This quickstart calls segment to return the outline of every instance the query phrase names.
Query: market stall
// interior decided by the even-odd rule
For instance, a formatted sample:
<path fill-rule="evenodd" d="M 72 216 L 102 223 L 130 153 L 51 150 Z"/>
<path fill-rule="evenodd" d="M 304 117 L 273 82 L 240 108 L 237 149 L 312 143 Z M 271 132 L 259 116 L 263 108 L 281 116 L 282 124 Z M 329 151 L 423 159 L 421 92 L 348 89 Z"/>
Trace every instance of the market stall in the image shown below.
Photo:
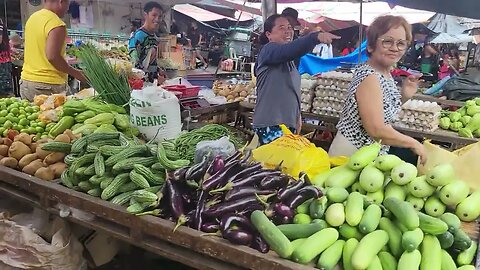
<path fill-rule="evenodd" d="M 197 269 L 330 269 L 342 265 L 344 269 L 368 269 L 401 264 L 400 269 L 411 269 L 409 265 L 422 265 L 421 269 L 461 268 L 467 270 L 473 269 L 477 255 L 480 188 L 476 180 L 477 168 L 471 165 L 480 148 L 477 139 L 433 131 L 439 124 L 440 105 L 431 103 L 423 107 L 412 104 L 404 108 L 423 122 L 404 121 L 411 128 L 399 127 L 400 131 L 419 137 L 459 145 L 472 144 L 459 152 L 436 154 L 433 163 L 416 167 L 393 155 L 379 155 L 380 143 L 365 146 L 350 157 L 332 157 L 305 138 L 288 132 L 272 143 L 261 146 L 233 126 L 207 123 L 213 114 L 238 113 L 240 122 L 249 130 L 252 105 L 244 103 L 253 92 L 253 84 L 240 82 L 215 82 L 212 92 L 229 103 L 216 106 L 188 107 L 183 97 L 190 89 L 135 85 L 143 75 L 122 62 L 105 60 L 100 51 L 86 45 L 77 52 L 92 87 L 75 95 L 36 96 L 33 103 L 15 98 L 0 99 L 1 140 L 0 145 L 0 193 L 57 215 L 82 226 L 107 233 L 113 237 Z M 302 107 L 304 118 L 333 124 L 337 121 L 348 76 L 337 76 L 334 84 L 331 76 L 302 83 Z M 478 115 L 476 101 L 465 102 L 465 114 Z M 447 117 L 459 122 L 458 115 L 450 112 Z M 199 102 L 198 89 L 194 99 Z M 220 122 L 232 123 L 228 118 Z"/>

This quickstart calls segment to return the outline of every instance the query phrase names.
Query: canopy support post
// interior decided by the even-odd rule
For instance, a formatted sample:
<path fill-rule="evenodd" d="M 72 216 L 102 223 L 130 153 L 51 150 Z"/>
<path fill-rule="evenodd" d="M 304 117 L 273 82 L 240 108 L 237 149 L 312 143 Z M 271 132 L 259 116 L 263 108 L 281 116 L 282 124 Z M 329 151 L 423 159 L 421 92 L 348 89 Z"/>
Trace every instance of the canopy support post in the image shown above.
<path fill-rule="evenodd" d="M 361 48 L 361 44 L 363 43 L 363 0 L 359 0 L 360 2 L 360 11 L 359 28 L 359 45 Z M 359 48 L 358 60 L 358 64 L 362 63 L 361 62 L 362 54 L 360 49 Z"/>
<path fill-rule="evenodd" d="M 261 6 L 262 16 L 264 21 L 269 17 L 277 13 L 277 1 L 275 0 L 262 0 L 261 2 Z"/>

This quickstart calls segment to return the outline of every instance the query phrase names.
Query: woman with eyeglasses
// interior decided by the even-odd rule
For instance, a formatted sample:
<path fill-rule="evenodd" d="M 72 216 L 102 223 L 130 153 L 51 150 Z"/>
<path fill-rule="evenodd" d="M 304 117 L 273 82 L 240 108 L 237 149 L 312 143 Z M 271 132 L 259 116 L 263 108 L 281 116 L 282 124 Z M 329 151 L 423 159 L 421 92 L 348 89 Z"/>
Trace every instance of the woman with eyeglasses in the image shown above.
<path fill-rule="evenodd" d="M 341 118 L 337 126 L 338 131 L 328 153 L 332 156 L 350 156 L 360 147 L 380 141 L 382 142 L 381 155 L 389 152 L 390 146 L 409 149 L 419 156 L 421 163 L 425 163 L 427 158 L 424 146 L 418 141 L 395 130 L 392 125 L 395 121 L 403 103 L 410 99 L 417 91 L 420 76 L 410 76 L 403 82 L 401 90 L 398 88 L 390 72 L 393 66 L 401 59 L 412 40 L 411 27 L 403 17 L 387 15 L 379 17 L 371 24 L 367 31 L 367 54 L 369 58 L 367 62 L 356 69 L 343 110 Z"/>

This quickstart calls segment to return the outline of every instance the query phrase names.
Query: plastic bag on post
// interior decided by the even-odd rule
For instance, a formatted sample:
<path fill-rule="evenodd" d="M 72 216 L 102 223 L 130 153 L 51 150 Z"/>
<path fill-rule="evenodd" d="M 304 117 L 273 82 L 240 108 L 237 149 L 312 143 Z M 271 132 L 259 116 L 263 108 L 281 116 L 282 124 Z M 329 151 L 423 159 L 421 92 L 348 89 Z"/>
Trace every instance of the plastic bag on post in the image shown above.
<path fill-rule="evenodd" d="M 161 141 L 165 139 L 171 139 L 175 138 L 180 134 L 182 125 L 181 121 L 180 106 L 178 100 L 174 94 L 157 87 L 148 87 L 141 90 L 135 90 L 131 92 L 130 107 L 130 119 L 132 126 L 138 128 L 139 132 L 145 136 L 149 140 Z"/>
<path fill-rule="evenodd" d="M 293 134 L 282 127 L 284 135 L 269 144 L 261 146 L 253 151 L 253 159 L 259 162 L 261 162 L 264 167 L 271 169 L 276 168 L 281 162 L 281 168 L 283 172 L 292 176 L 293 177 L 298 177 L 300 172 L 305 172 L 311 177 L 330 169 L 330 160 L 327 152 L 321 148 L 318 148 L 307 139 L 302 136 Z"/>
<path fill-rule="evenodd" d="M 198 143 L 196 147 L 195 156 L 195 164 L 201 161 L 205 155 L 208 155 L 208 159 L 213 160 L 219 154 L 222 158 L 226 158 L 231 155 L 235 152 L 235 147 L 233 143 L 231 143 L 228 137 L 225 136 L 217 140 L 211 141 L 203 141 Z"/>

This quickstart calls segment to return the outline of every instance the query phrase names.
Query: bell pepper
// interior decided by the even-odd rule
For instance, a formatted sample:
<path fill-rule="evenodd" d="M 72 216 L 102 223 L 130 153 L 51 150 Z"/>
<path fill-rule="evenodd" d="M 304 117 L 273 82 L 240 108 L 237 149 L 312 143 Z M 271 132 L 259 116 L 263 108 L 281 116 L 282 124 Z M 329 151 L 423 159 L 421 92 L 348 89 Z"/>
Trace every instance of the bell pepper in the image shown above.
<path fill-rule="evenodd" d="M 461 128 L 458 133 L 459 136 L 462 137 L 468 138 L 472 138 L 474 137 L 472 131 L 468 130 L 470 129 L 465 128 Z"/>
<path fill-rule="evenodd" d="M 478 129 L 474 131 L 473 134 L 475 138 L 480 138 L 480 129 Z"/>
<path fill-rule="evenodd" d="M 471 119 L 467 125 L 464 127 L 470 130 L 472 132 L 478 129 L 480 129 L 480 114 L 475 114 Z"/>
<path fill-rule="evenodd" d="M 476 98 L 474 99 L 476 103 L 476 105 L 480 106 L 480 98 Z"/>
<path fill-rule="evenodd" d="M 123 132 L 123 134 L 129 138 L 137 137 L 140 133 L 138 129 L 134 127 L 129 127 L 128 129 Z"/>
<path fill-rule="evenodd" d="M 467 114 L 467 110 L 466 106 L 462 106 L 464 107 L 459 108 L 456 112 L 460 113 L 462 117 L 463 116 Z"/>
<path fill-rule="evenodd" d="M 463 128 L 463 126 L 461 122 L 452 122 L 450 125 L 450 130 L 457 132 L 462 128 Z"/>
<path fill-rule="evenodd" d="M 60 119 L 60 121 L 50 130 L 49 135 L 51 137 L 55 137 L 61 134 L 66 130 L 71 128 L 74 125 L 75 121 L 73 117 L 71 116 L 65 116 Z"/>
<path fill-rule="evenodd" d="M 111 124 L 103 124 L 95 130 L 94 133 L 111 133 L 118 132 L 118 130 Z"/>
<path fill-rule="evenodd" d="M 440 119 L 439 124 L 440 128 L 448 130 L 450 126 L 451 122 L 449 117 L 444 117 Z"/>
<path fill-rule="evenodd" d="M 82 123 L 78 123 L 73 126 L 71 128 L 72 131 L 77 129 L 85 125 Z"/>
<path fill-rule="evenodd" d="M 90 110 L 88 110 L 81 113 L 76 116 L 75 117 L 75 121 L 78 123 L 82 123 L 86 120 L 90 118 L 92 118 L 96 116 L 97 115 L 94 111 Z"/>
<path fill-rule="evenodd" d="M 63 115 L 66 116 L 73 116 L 78 113 L 84 112 L 87 108 L 81 101 L 74 99 L 72 99 L 68 101 L 63 105 Z"/>
<path fill-rule="evenodd" d="M 115 114 L 114 121 L 115 126 L 120 130 L 123 131 L 127 130 L 130 126 L 130 120 L 128 115 L 124 114 Z"/>
<path fill-rule="evenodd" d="M 451 113 L 450 113 L 449 117 L 452 123 L 453 122 L 458 122 L 462 116 L 461 113 L 457 112 L 453 112 Z"/>
<path fill-rule="evenodd" d="M 102 113 L 95 116 L 84 121 L 85 124 L 93 124 L 99 126 L 103 124 L 108 124 L 112 125 L 114 122 L 114 115 L 111 113 Z"/>
<path fill-rule="evenodd" d="M 480 106 L 478 106 L 474 105 L 476 106 L 472 106 L 468 107 L 467 105 L 467 115 L 472 116 L 473 116 L 478 113 L 480 113 Z"/>
<path fill-rule="evenodd" d="M 96 125 L 92 124 L 84 124 L 80 126 L 79 127 L 72 130 L 73 134 L 77 135 L 78 134 L 88 135 L 92 133 L 98 128 Z"/>
<path fill-rule="evenodd" d="M 474 100 L 469 100 L 465 102 L 465 104 L 467 107 L 467 108 L 469 107 L 476 106 L 476 101 Z"/>

